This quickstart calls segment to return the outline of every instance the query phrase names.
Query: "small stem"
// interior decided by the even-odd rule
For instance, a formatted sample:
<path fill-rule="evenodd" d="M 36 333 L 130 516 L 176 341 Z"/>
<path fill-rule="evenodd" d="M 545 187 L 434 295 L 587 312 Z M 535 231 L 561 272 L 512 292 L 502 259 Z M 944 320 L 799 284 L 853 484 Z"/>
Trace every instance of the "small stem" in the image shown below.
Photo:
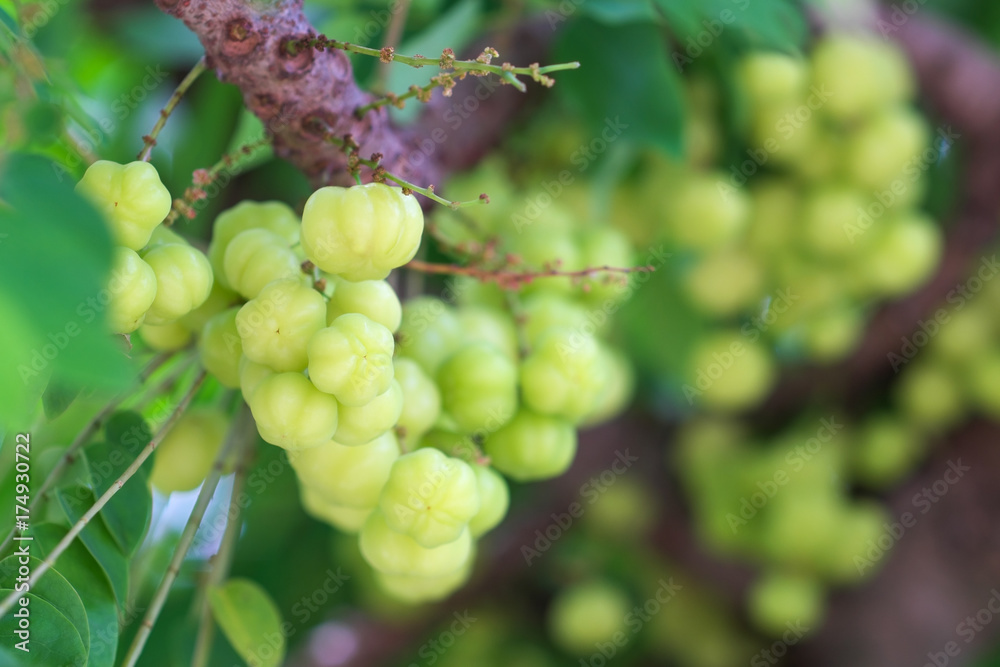
<path fill-rule="evenodd" d="M 248 412 L 245 408 L 241 416 L 230 430 L 227 439 L 216 458 L 211 472 L 203 484 L 200 492 L 163 579 L 155 592 L 140 626 L 127 653 L 122 660 L 121 667 L 131 667 L 135 666 L 156 621 L 166 601 L 167 596 L 180 570 L 181 565 L 194 539 L 221 478 L 225 462 L 234 448 L 243 439 L 246 423 L 253 423 L 248 417 Z"/>
<path fill-rule="evenodd" d="M 77 435 L 65 451 L 35 494 L 28 511 L 28 516 L 37 516 L 37 511 L 42 502 L 48 498 L 48 491 L 67 467 L 74 462 L 78 451 L 100 427 L 106 418 L 124 401 L 131 395 L 131 387 L 114 398 L 91 419 Z M 153 358 L 139 374 L 131 385 L 142 384 L 147 379 L 171 357 L 173 353 L 161 353 Z M 12 540 L 16 532 L 16 528 L 9 533 L 0 546 L 0 553 L 3 553 Z"/>
<path fill-rule="evenodd" d="M 191 667 L 202 667 L 207 666 L 214 632 L 214 624 L 209 602 L 209 591 L 227 578 L 230 568 L 235 544 L 242 525 L 239 500 L 244 491 L 251 455 L 253 451 L 251 438 L 242 438 L 243 449 L 236 467 L 226 524 L 218 552 L 210 561 L 210 570 L 203 579 L 200 604 L 200 620 Z"/>
<path fill-rule="evenodd" d="M 27 582 L 27 586 L 29 590 L 54 564 L 59 557 L 87 525 L 138 470 L 155 449 L 186 409 L 204 381 L 207 374 L 203 371 L 155 436 L 123 473 L 95 503 L 74 525 L 40 565 L 32 573 Z M 18 598 L 23 596 L 22 592 L 14 591 L 0 603 L 0 617 L 10 610 Z"/>
<path fill-rule="evenodd" d="M 484 282 L 494 282 L 504 289 L 512 289 L 540 278 L 554 277 L 587 278 L 600 273 L 614 273 L 625 274 L 655 271 L 655 267 L 649 265 L 633 267 L 617 267 L 605 266 L 591 267 L 574 271 L 563 271 L 556 269 L 546 269 L 538 271 L 513 271 L 505 269 L 486 269 L 482 267 L 432 263 L 418 260 L 412 260 L 403 268 L 434 274 L 468 276 Z"/>
<path fill-rule="evenodd" d="M 156 145 L 157 137 L 165 125 L 167 120 L 183 96 L 200 75 L 207 69 L 206 60 L 204 54 L 191 70 L 179 84 L 164 107 L 160 112 L 160 116 L 149 134 L 143 137 L 144 146 L 137 156 L 137 160 L 146 161 L 150 160 L 152 148 Z"/>
<path fill-rule="evenodd" d="M 399 43 L 405 26 L 410 5 L 410 0 L 400 0 L 395 7 L 387 30 L 384 42 L 384 47 L 395 48 Z M 380 91 L 385 89 L 391 67 L 391 63 L 382 63 L 377 76 L 376 89 Z"/>
<path fill-rule="evenodd" d="M 380 166 L 381 154 L 374 154 L 371 159 L 362 158 L 357 152 L 357 148 L 343 139 L 328 134 L 327 141 L 344 149 L 349 156 L 349 165 L 355 163 L 355 170 L 357 164 L 369 167 L 373 172 L 373 180 L 377 182 L 388 180 L 401 186 L 405 193 L 416 192 L 440 204 L 447 206 L 453 210 L 477 205 L 488 204 L 490 199 L 484 192 L 478 199 L 461 202 L 454 202 L 441 197 L 435 194 L 433 185 L 422 187 L 390 173 Z M 360 182 L 360 175 L 355 172 L 355 178 Z"/>
<path fill-rule="evenodd" d="M 189 219 L 193 219 L 197 213 L 195 202 L 207 199 L 207 193 L 202 188 L 214 182 L 224 170 L 228 170 L 228 176 L 233 177 L 241 173 L 241 165 L 236 161 L 241 158 L 249 156 L 259 148 L 266 146 L 271 143 L 271 138 L 265 135 L 259 139 L 252 141 L 225 155 L 215 164 L 207 169 L 199 169 L 194 172 L 192 180 L 193 184 L 185 190 L 184 198 L 174 199 L 171 211 L 164 220 L 162 224 L 170 226 L 182 215 Z"/>

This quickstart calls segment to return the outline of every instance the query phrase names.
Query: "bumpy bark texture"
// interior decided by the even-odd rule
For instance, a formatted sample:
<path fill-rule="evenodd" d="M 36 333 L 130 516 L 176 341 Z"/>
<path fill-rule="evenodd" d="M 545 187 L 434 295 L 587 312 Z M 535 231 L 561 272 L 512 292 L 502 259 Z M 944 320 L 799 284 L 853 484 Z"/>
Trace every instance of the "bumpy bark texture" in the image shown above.
<path fill-rule="evenodd" d="M 417 175 L 404 157 L 415 145 L 407 134 L 390 125 L 386 108 L 370 111 L 360 120 L 353 116 L 354 110 L 372 99 L 356 85 L 348 55 L 342 51 L 300 50 L 292 56 L 282 47 L 290 41 L 317 35 L 302 12 L 302 0 L 283 0 L 272 5 L 234 0 L 157 0 L 157 5 L 164 11 L 180 19 L 198 36 L 219 79 L 239 87 L 247 107 L 260 118 L 273 134 L 275 154 L 293 164 L 318 184 L 345 180 L 346 157 L 340 148 L 324 140 L 329 132 L 338 137 L 349 133 L 359 145 L 363 157 L 379 151 L 384 157 L 383 165 L 394 174 L 423 183 L 432 183 L 439 177 L 434 163 L 422 164 Z"/>

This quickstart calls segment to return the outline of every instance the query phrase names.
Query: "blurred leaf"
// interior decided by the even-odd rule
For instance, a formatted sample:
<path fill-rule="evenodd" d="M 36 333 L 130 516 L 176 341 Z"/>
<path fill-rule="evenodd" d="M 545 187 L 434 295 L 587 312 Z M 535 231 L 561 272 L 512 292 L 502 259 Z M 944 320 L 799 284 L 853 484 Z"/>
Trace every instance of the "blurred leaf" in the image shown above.
<path fill-rule="evenodd" d="M 72 403 L 76 399 L 80 392 L 80 386 L 68 387 L 63 385 L 57 381 L 50 382 L 42 396 L 43 405 L 46 416 L 50 421 L 61 415 Z"/>
<path fill-rule="evenodd" d="M 78 538 L 84 545 L 101 567 L 109 581 L 119 607 L 123 607 L 128 599 L 128 562 L 112 536 L 102 518 L 98 517 L 81 530 Z M 93 506 L 95 499 L 91 490 L 82 486 L 74 485 L 56 490 L 57 497 L 70 522 L 75 524 L 85 512 Z"/>
<path fill-rule="evenodd" d="M 0 419 L 16 417 L 31 405 L 23 394 L 28 386 L 46 379 L 50 372 L 66 384 L 99 386 L 118 389 L 125 383 L 130 365 L 107 331 L 100 302 L 110 264 L 112 246 L 107 227 L 97 212 L 75 193 L 61 166 L 38 156 L 15 154 L 4 164 L 0 182 L 0 197 L 12 207 L 0 209 L 0 309 L 4 322 L 0 366 Z"/>
<path fill-rule="evenodd" d="M 40 579 L 31 586 L 30 590 L 33 595 L 48 602 L 72 624 L 83 645 L 85 657 L 89 652 L 90 642 L 90 632 L 85 608 L 80 596 L 74 588 L 56 568 L 52 567 L 42 575 Z M 17 585 L 18 567 L 26 565 L 31 572 L 35 572 L 42 564 L 42 560 L 29 555 L 25 564 L 21 555 L 12 555 L 0 562 L 0 588 L 14 590 Z"/>
<path fill-rule="evenodd" d="M 285 638 L 281 631 L 281 616 L 275 604 L 265 590 L 252 581 L 244 579 L 232 579 L 210 591 L 209 598 L 214 617 L 235 650 L 247 663 L 264 667 L 276 667 L 282 663 L 285 651 Z M 273 652 L 262 654 L 262 646 L 269 646 Z"/>
<path fill-rule="evenodd" d="M 152 494 L 147 482 L 147 473 L 143 468 L 153 460 L 151 456 L 140 470 L 121 487 L 100 512 L 112 536 L 127 557 L 133 555 L 141 544 L 150 525 L 152 509 Z M 95 496 L 100 497 L 111 487 L 135 458 L 136 454 L 101 441 L 87 445 L 85 453 L 91 472 Z"/>
<path fill-rule="evenodd" d="M 607 24 L 624 23 L 636 21 L 657 19 L 657 15 L 649 0 L 589 0 L 580 6 L 581 11 L 598 21 Z"/>
<path fill-rule="evenodd" d="M 121 10 L 114 12 L 114 31 L 119 39 L 123 41 L 123 50 L 134 53 L 140 53 L 151 62 L 157 63 L 165 68 L 189 67 L 203 55 L 204 51 L 196 35 L 181 22 L 152 6 L 144 6 L 140 9 Z"/>
<path fill-rule="evenodd" d="M 0 665 L 5 658 L 11 664 L 21 667 L 53 667 L 57 665 L 69 665 L 86 664 L 87 654 L 79 634 L 71 622 L 58 610 L 45 600 L 33 594 L 26 594 L 31 617 L 29 652 L 22 652 L 14 647 L 19 640 L 16 634 L 18 619 L 10 612 L 0 619 L 0 636 L 4 636 L 4 642 L 0 646 Z M 9 589 L 0 589 L 0 597 L 5 597 L 13 591 Z"/>
<path fill-rule="evenodd" d="M 556 88 L 568 97 L 588 122 L 594 142 L 603 137 L 604 146 L 622 136 L 634 143 L 655 145 L 678 157 L 682 151 L 683 106 L 682 91 L 678 73 L 668 61 L 664 38 L 652 24 L 635 23 L 610 26 L 583 17 L 568 24 L 555 48 L 554 62 L 580 60 L 581 70 L 561 73 Z"/>
<path fill-rule="evenodd" d="M 444 48 L 452 48 L 457 55 L 474 37 L 480 26 L 482 10 L 481 0 L 462 0 L 442 15 L 425 31 L 407 40 L 397 49 L 398 53 L 409 55 L 419 54 L 429 58 L 439 58 Z M 387 79 L 387 90 L 399 94 L 406 92 L 411 85 L 425 85 L 439 72 L 437 68 L 415 68 L 396 65 L 390 69 Z M 404 109 L 390 108 L 390 114 L 395 121 L 404 124 L 412 122 L 421 111 L 422 104 L 414 100 L 410 100 Z M 439 90 L 433 94 L 441 95 Z"/>
<path fill-rule="evenodd" d="M 801 46 L 807 35 L 807 26 L 802 9 L 790 0 L 655 0 L 677 37 L 680 53 L 690 46 L 687 54 L 693 58 L 704 49 L 710 48 L 717 41 L 761 48 L 769 48 L 787 51 L 794 50 Z"/>
<path fill-rule="evenodd" d="M 118 615 L 113 590 L 101 567 L 80 540 L 74 540 L 62 554 L 58 562 L 59 571 L 76 590 L 84 602 L 89 627 L 90 651 L 87 667 L 113 667 L 119 631 Z M 64 537 L 68 531 L 65 527 L 49 523 L 32 525 L 33 545 L 43 556 L 47 556 Z"/>
<path fill-rule="evenodd" d="M 145 418 L 137 412 L 129 410 L 120 410 L 113 413 L 106 422 L 104 429 L 105 440 L 114 448 L 123 448 L 131 457 L 137 455 L 143 446 L 147 444 L 152 439 L 153 434 Z M 148 476 L 152 466 L 152 460 L 148 459 L 139 470 Z"/>

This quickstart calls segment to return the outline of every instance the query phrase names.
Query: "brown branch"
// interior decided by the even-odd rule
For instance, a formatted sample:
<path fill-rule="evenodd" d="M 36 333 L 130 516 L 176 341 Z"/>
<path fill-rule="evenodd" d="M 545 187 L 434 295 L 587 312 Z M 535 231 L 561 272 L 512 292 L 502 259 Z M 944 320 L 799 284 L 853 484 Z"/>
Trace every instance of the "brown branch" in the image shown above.
<path fill-rule="evenodd" d="M 344 51 L 307 49 L 291 52 L 284 46 L 291 40 L 312 39 L 317 35 L 303 13 L 301 0 L 282 0 L 272 5 L 250 3 L 243 0 L 157 0 L 157 5 L 164 11 L 180 19 L 197 35 L 205 50 L 209 66 L 214 68 L 220 80 L 239 86 L 248 109 L 258 116 L 273 136 L 276 155 L 294 164 L 316 183 L 346 182 L 346 156 L 338 148 L 323 141 L 327 127 L 340 136 L 351 134 L 364 154 L 381 152 L 386 168 L 410 180 L 434 182 L 440 179 L 436 164 L 430 163 L 421 166 L 418 173 L 405 156 L 414 147 L 407 133 L 391 126 L 385 109 L 373 110 L 358 120 L 352 112 L 372 99 L 355 84 L 350 60 Z"/>

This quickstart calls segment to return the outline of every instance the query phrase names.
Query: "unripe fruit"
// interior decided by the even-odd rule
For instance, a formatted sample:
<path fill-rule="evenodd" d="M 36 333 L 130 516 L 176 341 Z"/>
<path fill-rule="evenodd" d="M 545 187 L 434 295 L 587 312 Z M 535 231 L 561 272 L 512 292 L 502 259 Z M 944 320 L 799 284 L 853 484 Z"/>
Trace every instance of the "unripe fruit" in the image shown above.
<path fill-rule="evenodd" d="M 827 186 L 810 191 L 803 202 L 802 221 L 802 237 L 805 247 L 822 257 L 839 258 L 848 257 L 853 253 L 857 253 L 861 242 L 865 241 L 868 237 L 859 225 L 859 217 L 870 202 L 858 191 L 852 188 L 841 186 Z"/>
<path fill-rule="evenodd" d="M 394 377 L 399 382 L 403 396 L 402 409 L 397 426 L 402 442 L 410 444 L 415 443 L 436 423 L 441 411 L 441 397 L 437 386 L 415 361 L 401 356 L 394 361 Z"/>
<path fill-rule="evenodd" d="M 920 363 L 906 369 L 897 389 L 897 401 L 901 409 L 908 419 L 915 423 L 936 429 L 943 429 L 954 424 L 963 417 L 966 409 L 966 396 L 958 379 L 949 367 L 938 363 Z"/>
<path fill-rule="evenodd" d="M 371 280 L 352 282 L 333 276 L 334 291 L 328 304 L 327 317 L 328 325 L 341 315 L 349 313 L 360 313 L 394 333 L 399 329 L 402 317 L 402 307 L 396 292 L 385 280 Z"/>
<path fill-rule="evenodd" d="M 400 456 L 399 445 L 393 433 L 390 431 L 364 445 L 349 447 L 333 441 L 311 448 L 295 452 L 289 452 L 289 461 L 298 475 L 300 482 L 329 504 L 360 509 L 369 509 L 376 506 L 394 463 Z"/>
<path fill-rule="evenodd" d="M 226 436 L 229 422 L 225 414 L 213 409 L 193 408 L 181 416 L 157 447 L 150 479 L 152 485 L 164 493 L 192 490 L 202 483 L 209 472 Z"/>
<path fill-rule="evenodd" d="M 132 250 L 118 245 L 113 251 L 111 275 L 108 286 L 111 297 L 108 307 L 108 320 L 111 330 L 115 333 L 126 334 L 136 330 L 144 321 L 147 313 L 155 298 L 157 290 L 156 276 L 152 268 L 147 264 Z"/>
<path fill-rule="evenodd" d="M 563 473 L 570 465 L 576 452 L 577 442 L 576 431 L 570 423 L 561 419 L 537 414 L 522 408 L 513 419 L 498 431 L 489 435 L 483 445 L 484 452 L 491 458 L 492 465 L 501 472 L 518 481 L 534 481 L 554 477 Z"/>
<path fill-rule="evenodd" d="M 520 378 L 524 403 L 535 412 L 559 417 L 575 423 L 583 419 L 595 405 L 604 380 L 596 339 L 592 336 L 564 328 L 554 328 L 541 337 L 521 366 Z"/>
<path fill-rule="evenodd" d="M 146 324 L 162 324 L 173 321 L 187 314 L 204 303 L 209 296 L 213 282 L 212 270 L 205 255 L 196 249 L 186 244 L 168 244 L 156 246 L 146 253 L 143 259 L 152 269 L 156 276 L 157 288 L 156 296 L 147 314 Z"/>
<path fill-rule="evenodd" d="M 420 242 L 424 224 L 422 210 L 413 195 L 404 195 L 400 189 L 377 183 L 370 183 L 349 188 L 329 186 L 317 190 L 307 199 L 302 218 L 302 245 L 307 257 L 320 269 L 353 281 L 384 279 L 391 270 L 408 262 L 415 254 Z"/>
<path fill-rule="evenodd" d="M 454 351 L 462 340 L 463 330 L 453 308 L 439 299 L 425 296 L 407 301 L 402 307 L 402 321 L 397 338 L 399 355 L 413 359 L 430 375 L 435 375 L 439 367 Z"/>
<path fill-rule="evenodd" d="M 507 483 L 501 475 L 487 465 L 473 464 L 472 468 L 476 477 L 480 502 L 480 509 L 469 522 L 469 529 L 473 537 L 477 538 L 486 533 L 500 523 L 506 514 L 509 506 L 509 491 Z"/>
<path fill-rule="evenodd" d="M 471 555 L 472 541 L 469 531 L 465 528 L 454 541 L 432 548 L 423 547 L 411 537 L 395 531 L 390 528 L 381 512 L 376 511 L 367 520 L 360 533 L 360 546 L 363 557 L 374 569 L 387 574 L 429 577 L 440 577 L 453 573 L 463 567 L 468 561 Z"/>
<path fill-rule="evenodd" d="M 751 306 L 762 297 L 762 292 L 764 277 L 761 265 L 741 249 L 725 249 L 711 254 L 702 259 L 686 277 L 684 284 L 689 296 L 696 306 L 708 313 L 721 316 L 735 314 Z"/>
<path fill-rule="evenodd" d="M 340 406 L 339 425 L 333 438 L 338 442 L 348 446 L 362 445 L 383 434 L 396 424 L 402 411 L 403 395 L 401 387 L 394 379 L 386 392 L 377 396 L 370 402 L 361 406 Z"/>
<path fill-rule="evenodd" d="M 589 313 L 585 307 L 564 295 L 552 292 L 537 292 L 526 297 L 522 302 L 524 322 L 523 327 L 525 337 L 529 345 L 535 345 L 541 337 L 551 329 L 559 327 L 566 327 L 584 333 L 591 334 L 600 332 L 606 326 L 608 318 L 588 317 Z"/>
<path fill-rule="evenodd" d="M 299 242 L 300 226 L 298 218 L 290 207 L 281 202 L 266 202 L 245 201 L 219 214 L 214 223 L 212 237 L 208 250 L 208 257 L 215 273 L 217 281 L 227 288 L 232 288 L 225 276 L 224 257 L 229 244 L 239 233 L 251 229 L 265 229 L 277 234 L 286 242 L 282 245 L 290 247 Z"/>
<path fill-rule="evenodd" d="M 145 324 L 139 328 L 138 332 L 143 341 L 152 349 L 158 351 L 174 351 L 184 347 L 192 340 L 192 333 L 176 321 L 161 325 L 155 325 Z"/>
<path fill-rule="evenodd" d="M 213 283 L 209 296 L 203 304 L 180 319 L 180 323 L 192 332 L 197 333 L 203 329 L 209 319 L 229 308 L 242 303 L 240 297 L 234 292 L 222 286 L 216 279 Z"/>
<path fill-rule="evenodd" d="M 729 178 L 722 174 L 706 174 L 694 176 L 678 191 L 668 205 L 671 234 L 678 244 L 687 248 L 703 250 L 719 247 L 739 236 L 745 228 L 748 221 L 749 207 L 744 194 L 729 185 Z"/>
<path fill-rule="evenodd" d="M 514 363 L 518 362 L 518 342 L 517 331 L 512 317 L 507 313 L 498 309 L 479 306 L 467 306 L 457 309 L 457 315 L 464 334 L 464 340 L 469 343 L 476 342 L 489 344 L 501 352 Z"/>
<path fill-rule="evenodd" d="M 610 226 L 597 226 L 584 230 L 579 236 L 578 241 L 580 257 L 579 268 L 616 267 L 633 267 L 636 263 L 634 250 L 626 235 L 622 231 Z M 602 305 L 606 300 L 619 301 L 627 295 L 630 276 L 612 273 L 601 273 L 580 283 L 576 288 L 582 290 L 587 300 L 591 303 Z"/>
<path fill-rule="evenodd" d="M 379 508 L 390 528 L 411 537 L 424 547 L 431 548 L 452 542 L 457 539 L 480 509 L 480 499 L 476 474 L 469 465 L 459 459 L 447 456 L 437 449 L 425 448 L 401 456 L 395 462 L 379 499 Z"/>
<path fill-rule="evenodd" d="M 266 365 L 277 371 L 302 371 L 308 366 L 307 347 L 310 340 L 325 324 L 326 303 L 319 293 L 293 279 L 273 282 L 266 286 L 256 298 L 249 301 L 241 308 L 236 318 L 237 329 L 242 340 L 244 354 L 252 361 Z"/>
<path fill-rule="evenodd" d="M 849 138 L 846 150 L 846 168 L 848 177 L 860 187 L 877 191 L 891 190 L 895 196 L 902 197 L 909 203 L 915 199 L 914 194 L 903 191 L 919 187 L 909 169 L 933 163 L 937 153 L 929 147 L 929 133 L 925 120 L 915 111 L 903 107 L 885 112 L 872 119 Z"/>
<path fill-rule="evenodd" d="M 571 654 L 584 655 L 594 652 L 598 643 L 610 642 L 616 633 L 622 633 L 630 607 L 629 598 L 621 588 L 608 582 L 596 580 L 576 585 L 561 591 L 553 601 L 547 615 L 547 622 L 553 642 Z"/>
<path fill-rule="evenodd" d="M 873 36 L 860 36 L 843 34 L 829 36 L 819 41 L 812 53 L 812 79 L 815 86 L 825 93 L 824 112 L 838 121 L 852 121 L 873 113 L 879 109 L 905 100 L 912 94 L 912 77 L 905 63 L 896 50 Z"/>
<path fill-rule="evenodd" d="M 801 59 L 777 52 L 754 52 L 745 57 L 738 67 L 738 77 L 744 91 L 750 99 L 751 104 L 758 106 L 768 104 L 795 101 L 801 98 L 807 87 L 809 74 L 807 64 Z"/>
<path fill-rule="evenodd" d="M 488 343 L 473 343 L 462 348 L 440 367 L 436 380 L 441 394 L 442 410 L 452 420 L 459 431 L 469 433 L 484 430 L 495 430 L 512 418 L 518 406 L 517 385 L 518 378 L 516 366 L 506 355 Z"/>
<path fill-rule="evenodd" d="M 309 341 L 307 349 L 309 377 L 320 390 L 333 395 L 345 406 L 363 406 L 388 389 L 393 377 L 393 357 L 394 343 L 392 333 L 385 327 L 358 313 L 348 313 L 337 318 L 331 325 L 316 332 Z"/>
<path fill-rule="evenodd" d="M 244 400 L 249 403 L 253 393 L 262 381 L 276 372 L 267 366 L 251 361 L 244 355 L 242 355 L 239 362 L 239 384 Z"/>
<path fill-rule="evenodd" d="M 691 356 L 688 380 L 684 390 L 689 400 L 711 408 L 725 410 L 740 410 L 755 404 L 762 399 L 772 385 L 775 378 L 775 364 L 768 350 L 758 342 L 754 342 L 736 333 L 721 332 L 705 339 L 696 346 Z"/>
<path fill-rule="evenodd" d="M 773 572 L 757 580 L 750 589 L 748 602 L 750 615 L 755 624 L 765 632 L 775 636 L 787 631 L 788 624 L 795 623 L 809 629 L 817 627 L 823 612 L 823 589 L 816 580 L 802 576 L 777 572 Z"/>
<path fill-rule="evenodd" d="M 413 604 L 434 602 L 445 598 L 462 586 L 468 579 L 472 569 L 473 558 L 469 557 L 464 566 L 452 573 L 437 577 L 420 577 L 416 576 L 387 574 L 379 571 L 375 571 L 375 580 L 384 591 L 395 599 Z"/>
<path fill-rule="evenodd" d="M 236 319 L 239 308 L 233 307 L 210 318 L 203 328 L 198 343 L 199 358 L 206 370 L 217 378 L 224 386 L 235 389 L 240 387 L 240 361 L 243 356 L 242 341 L 238 333 Z"/>
<path fill-rule="evenodd" d="M 261 436 L 267 442 L 291 451 L 319 446 L 331 440 L 338 427 L 338 405 L 335 398 L 316 389 L 306 377 L 299 373 L 285 372 L 269 376 L 260 381 L 250 398 L 249 405 Z"/>
<path fill-rule="evenodd" d="M 274 280 L 299 278 L 302 274 L 299 259 L 280 235 L 265 229 L 251 229 L 239 233 L 228 244 L 223 261 L 227 284 L 246 299 L 254 299 L 266 285 Z"/>
<path fill-rule="evenodd" d="M 316 492 L 303 485 L 300 489 L 300 496 L 304 511 L 314 518 L 329 524 L 346 533 L 357 533 L 374 510 L 369 508 L 361 509 L 339 506 L 328 502 Z"/>
<path fill-rule="evenodd" d="M 629 359 L 623 352 L 600 343 L 599 348 L 599 362 L 603 368 L 601 375 L 604 379 L 595 404 L 581 423 L 584 426 L 596 425 L 611 420 L 627 408 L 632 398 L 635 387 L 635 372 Z"/>
<path fill-rule="evenodd" d="M 870 286 L 878 294 L 889 296 L 901 295 L 920 285 L 932 274 L 938 263 L 942 252 L 941 230 L 934 222 L 915 212 L 886 221 L 882 228 L 872 233 L 876 234 L 865 256 L 860 259 Z"/>
<path fill-rule="evenodd" d="M 885 487 L 897 481 L 910 470 L 911 466 L 923 451 L 921 436 L 902 421 L 889 416 L 883 416 L 870 419 L 863 428 L 854 451 L 854 468 L 857 475 L 870 486 L 877 488 Z"/>
<path fill-rule="evenodd" d="M 164 187 L 155 168 L 147 162 L 133 162 L 123 165 L 101 159 L 90 166 L 76 187 L 77 191 L 88 199 L 104 216 L 110 226 L 113 237 L 117 243 L 137 252 L 146 245 L 154 228 L 162 222 L 170 211 L 172 203 L 169 191 Z"/>

